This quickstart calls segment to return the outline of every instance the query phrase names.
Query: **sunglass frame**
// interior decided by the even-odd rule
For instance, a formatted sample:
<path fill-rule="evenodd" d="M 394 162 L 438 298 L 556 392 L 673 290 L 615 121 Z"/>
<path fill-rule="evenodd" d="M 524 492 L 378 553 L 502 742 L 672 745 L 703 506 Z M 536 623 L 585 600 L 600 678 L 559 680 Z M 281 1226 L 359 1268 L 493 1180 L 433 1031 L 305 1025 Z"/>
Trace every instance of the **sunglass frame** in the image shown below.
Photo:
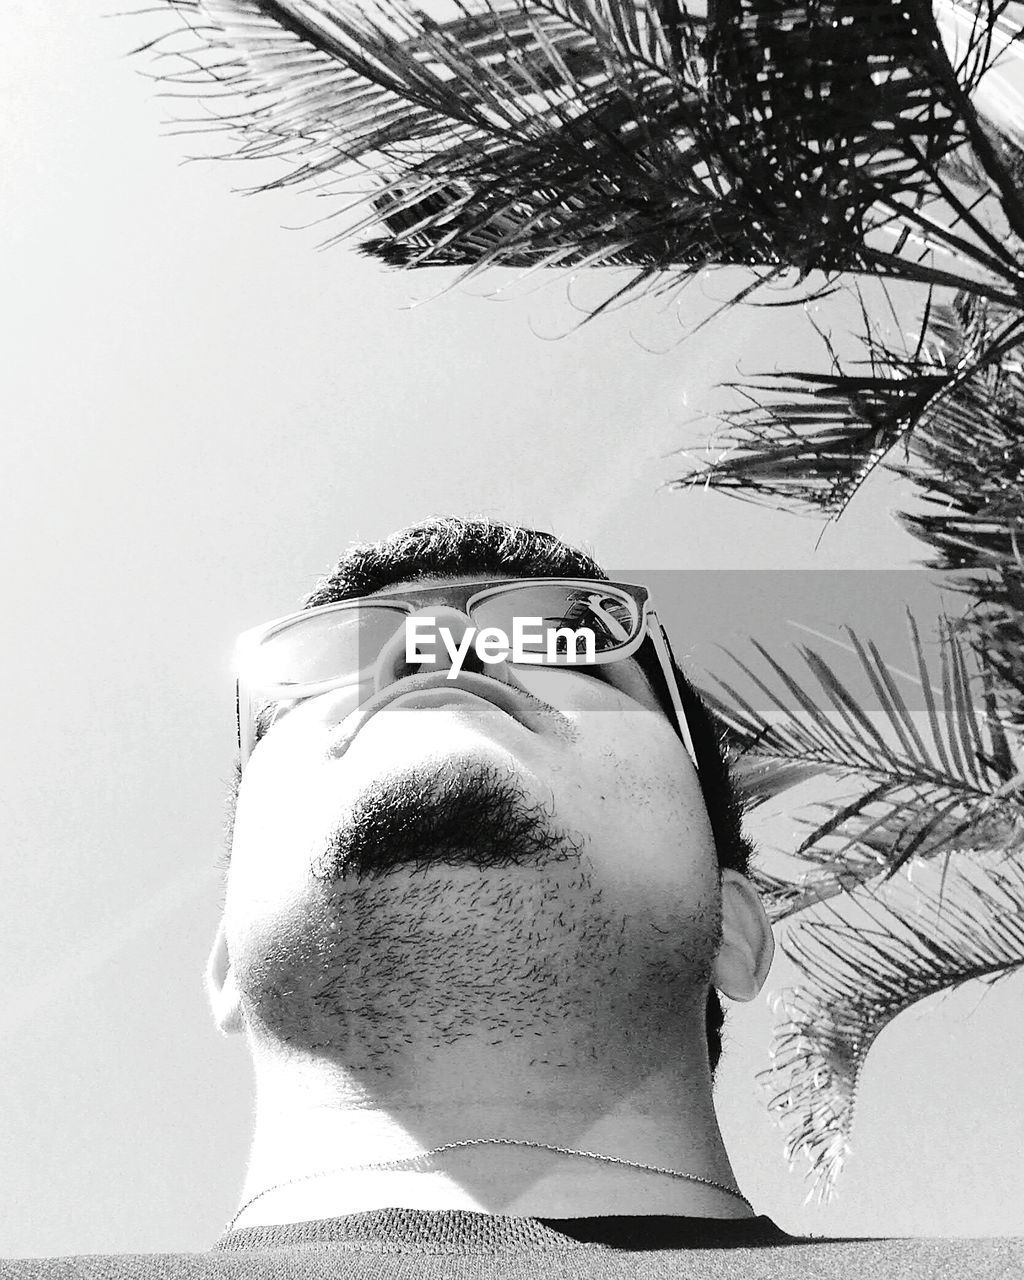
<path fill-rule="evenodd" d="M 244 768 L 256 744 L 256 730 L 250 689 L 244 671 L 266 641 L 313 617 L 369 605 L 389 605 L 406 617 L 433 603 L 441 602 L 472 617 L 472 608 L 487 599 L 507 593 L 518 593 L 531 586 L 592 587 L 605 594 L 621 594 L 636 604 L 637 618 L 635 633 L 616 647 L 596 653 L 592 662 L 580 663 L 577 655 L 538 655 L 526 665 L 551 665 L 599 666 L 631 658 L 649 638 L 662 671 L 671 706 L 675 729 L 696 769 L 697 759 L 679 691 L 669 640 L 643 585 L 610 580 L 555 577 L 444 583 L 421 588 L 413 584 L 406 589 L 339 601 L 298 611 L 247 630 L 238 639 L 235 652 L 237 725 L 240 765 Z M 307 684 L 257 683 L 261 695 L 283 694 L 281 701 L 301 701 L 359 681 L 348 676 Z"/>

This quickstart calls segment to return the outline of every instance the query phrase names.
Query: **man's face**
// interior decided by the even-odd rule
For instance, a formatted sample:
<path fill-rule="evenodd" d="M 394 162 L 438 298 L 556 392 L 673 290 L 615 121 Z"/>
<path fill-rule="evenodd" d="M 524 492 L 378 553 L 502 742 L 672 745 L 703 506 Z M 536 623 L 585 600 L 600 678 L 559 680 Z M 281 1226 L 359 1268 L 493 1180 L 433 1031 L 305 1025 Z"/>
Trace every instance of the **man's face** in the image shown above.
<path fill-rule="evenodd" d="M 282 1035 L 362 1057 L 368 1037 L 382 1046 L 381 1027 L 412 1009 L 426 1047 L 446 1042 L 446 1029 L 488 1017 L 507 1028 L 511 1000 L 527 1021 L 538 1018 L 553 995 L 564 1009 L 568 988 L 604 1019 L 642 990 L 650 992 L 653 1018 L 665 1000 L 689 999 L 701 1010 L 718 935 L 718 874 L 711 832 L 693 765 L 638 665 L 630 659 L 597 668 L 489 665 L 447 681 L 443 667 L 409 671 L 402 632 L 381 655 L 373 682 L 308 699 L 279 716 L 251 756 L 240 790 L 226 908 L 227 941 L 249 1020 Z M 434 608 L 428 611 L 455 632 L 470 619 Z"/>

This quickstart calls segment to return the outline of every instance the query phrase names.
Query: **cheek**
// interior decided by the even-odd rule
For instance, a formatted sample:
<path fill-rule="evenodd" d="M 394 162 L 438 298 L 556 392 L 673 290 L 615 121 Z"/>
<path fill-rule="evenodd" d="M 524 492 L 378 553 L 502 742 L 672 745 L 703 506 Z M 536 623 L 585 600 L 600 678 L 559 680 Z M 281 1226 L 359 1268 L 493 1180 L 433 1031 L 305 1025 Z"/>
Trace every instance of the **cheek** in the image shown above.
<path fill-rule="evenodd" d="M 300 898 L 308 889 L 311 865 L 323 848 L 325 830 L 340 801 L 339 788 L 323 750 L 312 750 L 313 739 L 302 731 L 298 709 L 280 721 L 257 747 L 245 771 L 239 793 L 227 890 L 228 914 L 234 904 L 254 915 L 274 909 L 274 905 Z"/>
<path fill-rule="evenodd" d="M 566 807 L 565 817 L 589 836 L 589 856 L 600 866 L 603 883 L 614 883 L 624 893 L 653 901 L 660 894 L 706 897 L 717 886 L 717 861 L 710 825 L 695 772 L 675 734 L 642 710 L 632 713 L 593 717 L 559 799 Z"/>

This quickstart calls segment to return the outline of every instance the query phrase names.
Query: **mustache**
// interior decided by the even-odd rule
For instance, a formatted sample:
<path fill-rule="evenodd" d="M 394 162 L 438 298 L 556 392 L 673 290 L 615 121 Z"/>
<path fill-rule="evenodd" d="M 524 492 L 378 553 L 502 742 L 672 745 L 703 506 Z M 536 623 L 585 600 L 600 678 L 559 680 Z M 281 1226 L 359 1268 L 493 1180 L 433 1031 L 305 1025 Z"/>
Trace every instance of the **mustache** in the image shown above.
<path fill-rule="evenodd" d="M 498 868 L 524 865 L 541 860 L 578 858 L 586 842 L 584 835 L 557 826 L 553 807 L 528 797 L 515 771 L 482 764 L 474 768 L 421 767 L 372 786 L 362 794 L 345 821 L 331 836 L 312 869 L 314 877 L 329 884 L 350 878 L 377 879 L 398 867 L 422 870 L 437 864 Z"/>

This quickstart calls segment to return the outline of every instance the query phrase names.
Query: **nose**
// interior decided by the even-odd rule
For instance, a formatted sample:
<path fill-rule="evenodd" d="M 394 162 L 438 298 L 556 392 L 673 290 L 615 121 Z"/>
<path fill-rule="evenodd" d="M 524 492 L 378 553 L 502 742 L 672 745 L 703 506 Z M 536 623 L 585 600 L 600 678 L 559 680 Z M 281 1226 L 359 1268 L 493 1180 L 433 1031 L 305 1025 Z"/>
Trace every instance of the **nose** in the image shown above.
<path fill-rule="evenodd" d="M 454 660 L 441 636 L 442 628 L 449 633 L 451 645 L 458 651 L 463 645 L 467 630 L 475 630 L 475 625 L 467 614 L 450 606 L 436 606 L 410 614 L 381 651 L 375 668 L 374 687 L 376 693 L 402 678 L 419 674 L 444 673 L 453 667 Z M 501 679 L 505 664 L 483 664 L 471 642 L 461 662 L 461 671 L 485 674 Z M 420 653 L 434 658 L 433 662 L 411 662 L 407 656 L 407 635 L 412 634 L 409 624 L 415 619 L 431 621 L 429 626 L 422 625 L 419 630 L 419 638 L 414 648 Z"/>

